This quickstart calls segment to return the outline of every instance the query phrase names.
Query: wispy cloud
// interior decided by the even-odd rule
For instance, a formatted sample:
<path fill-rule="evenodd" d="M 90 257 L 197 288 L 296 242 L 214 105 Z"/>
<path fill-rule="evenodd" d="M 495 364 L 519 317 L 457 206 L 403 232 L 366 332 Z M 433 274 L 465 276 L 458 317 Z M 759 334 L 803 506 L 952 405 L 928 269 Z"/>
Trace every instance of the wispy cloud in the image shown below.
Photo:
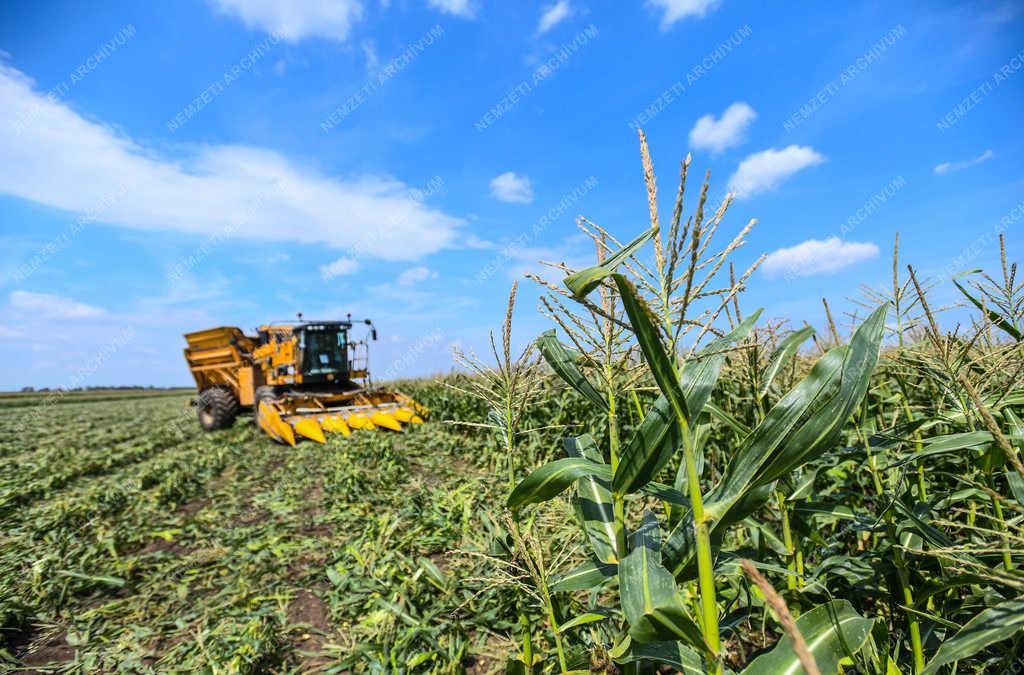
<path fill-rule="evenodd" d="M 437 277 L 437 273 L 424 266 L 417 266 L 409 269 L 400 274 L 397 281 L 400 286 L 409 287 Z"/>
<path fill-rule="evenodd" d="M 792 247 L 778 249 L 768 254 L 761 266 L 762 272 L 767 278 L 808 276 L 833 273 L 844 268 L 875 257 L 879 254 L 879 247 L 873 243 L 855 242 L 846 242 L 834 236 L 824 240 L 810 239 Z"/>
<path fill-rule="evenodd" d="M 729 190 L 735 192 L 740 199 L 775 188 L 784 181 L 802 169 L 822 163 L 825 157 L 810 147 L 806 146 L 791 145 L 780 150 L 773 148 L 749 155 L 741 161 L 736 171 L 727 182 Z"/>
<path fill-rule="evenodd" d="M 530 179 L 512 172 L 505 172 L 491 180 L 490 184 L 492 196 L 501 201 L 512 203 L 531 203 L 534 198 L 533 188 Z"/>
<path fill-rule="evenodd" d="M 236 237 L 318 244 L 349 250 L 364 240 L 366 231 L 376 235 L 364 245 L 366 255 L 389 260 L 413 260 L 453 245 L 463 221 L 424 204 L 418 192 L 395 178 L 368 175 L 336 180 L 296 164 L 276 151 L 241 145 L 204 145 L 174 156 L 152 150 L 105 125 L 89 119 L 35 91 L 32 81 L 18 71 L 0 64 L 0 157 L 0 192 L 73 212 L 92 212 L 101 204 L 107 206 L 94 220 L 134 229 L 178 231 L 206 237 L 218 231 Z"/>
<path fill-rule="evenodd" d="M 752 122 L 756 119 L 757 115 L 753 108 L 744 102 L 737 102 L 730 105 L 717 120 L 711 113 L 700 117 L 689 134 L 689 142 L 692 147 L 698 149 L 707 149 L 715 153 L 740 145 L 745 141 L 745 133 Z"/>
<path fill-rule="evenodd" d="M 366 71 L 371 74 L 377 73 L 379 66 L 379 60 L 376 47 L 376 44 L 374 40 L 367 39 L 360 42 L 360 47 L 364 55 L 366 63 Z"/>
<path fill-rule="evenodd" d="M 690 17 L 702 18 L 718 6 L 720 0 L 648 0 L 648 5 L 653 8 L 662 11 L 661 31 L 669 30 L 677 21 Z"/>
<path fill-rule="evenodd" d="M 476 10 L 471 0 L 428 0 L 428 6 L 444 13 L 465 18 L 474 18 Z"/>
<path fill-rule="evenodd" d="M 592 264 L 584 243 L 580 237 L 570 236 L 552 246 L 533 246 L 519 247 L 513 243 L 500 249 L 506 260 L 504 266 L 507 277 L 512 280 L 521 279 L 528 273 L 534 274 L 551 283 L 560 283 L 565 275 L 564 271 L 543 263 L 561 263 L 572 269 L 582 269 Z"/>
<path fill-rule="evenodd" d="M 106 313 L 100 308 L 78 302 L 70 298 L 51 294 L 22 291 L 11 292 L 9 299 L 10 305 L 13 309 L 25 311 L 37 316 L 49 318 L 72 319 L 90 318 L 102 316 Z"/>
<path fill-rule="evenodd" d="M 554 4 L 547 6 L 542 13 L 538 25 L 537 32 L 540 34 L 547 32 L 566 19 L 570 18 L 574 12 L 569 0 L 560 0 Z"/>
<path fill-rule="evenodd" d="M 325 280 L 340 276 L 350 275 L 359 270 L 360 266 L 356 260 L 348 257 L 341 257 L 329 264 L 320 267 L 321 275 Z"/>
<path fill-rule="evenodd" d="M 977 165 L 987 161 L 993 158 L 995 153 L 990 149 L 988 149 L 980 155 L 972 159 L 954 162 L 944 162 L 934 167 L 934 172 L 938 175 L 943 175 L 955 171 L 957 171 Z"/>
<path fill-rule="evenodd" d="M 316 37 L 345 41 L 349 36 L 352 25 L 363 17 L 363 4 L 358 0 L 336 0 L 326 1 L 312 0 L 304 2 L 280 2 L 276 0 L 213 0 L 214 6 L 223 13 L 236 16 L 248 27 L 279 35 L 285 40 L 293 43 L 305 38 Z"/>
<path fill-rule="evenodd" d="M 471 234 L 462 241 L 464 247 L 472 249 L 483 250 L 488 250 L 496 248 L 497 244 L 489 240 L 484 239 L 475 234 Z"/>

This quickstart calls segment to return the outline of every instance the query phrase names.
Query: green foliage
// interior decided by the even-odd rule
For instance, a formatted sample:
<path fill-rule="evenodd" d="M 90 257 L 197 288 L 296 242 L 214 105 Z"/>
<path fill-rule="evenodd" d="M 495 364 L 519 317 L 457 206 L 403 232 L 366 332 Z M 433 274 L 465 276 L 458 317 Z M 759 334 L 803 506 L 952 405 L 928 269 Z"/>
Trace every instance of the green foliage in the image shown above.
<path fill-rule="evenodd" d="M 822 674 L 839 672 L 841 660 L 852 660 L 865 644 L 874 622 L 861 616 L 848 601 L 835 601 L 815 607 L 798 618 L 795 624 Z M 756 675 L 763 673 L 799 673 L 804 672 L 792 646 L 792 639 L 785 635 L 771 651 L 752 660 L 744 670 L 743 674 Z"/>
<path fill-rule="evenodd" d="M 566 275 L 563 290 L 535 277 L 548 290 L 541 303 L 563 334 L 548 330 L 537 342 L 553 376 L 600 405 L 571 420 L 567 457 L 524 469 L 507 503 L 515 512 L 511 527 L 529 531 L 536 550 L 579 550 L 567 560 L 532 554 L 530 591 L 548 611 L 540 626 L 524 626 L 521 661 L 552 671 L 571 671 L 569 654 L 589 653 L 592 672 L 649 672 L 661 665 L 687 672 L 799 673 L 809 659 L 825 674 L 848 668 L 871 673 L 963 672 L 1004 671 L 1024 657 L 1024 464 L 1021 460 L 1024 356 L 1024 290 L 1004 256 L 1002 282 L 984 275 L 971 289 L 955 285 L 980 313 L 969 330 L 943 333 L 927 297 L 930 283 L 898 278 L 898 247 L 894 254 L 892 291 L 866 290 L 868 315 L 855 317 L 847 341 L 828 315 L 830 338 L 806 349 L 813 327 L 788 332 L 778 323 L 759 324 L 760 311 L 742 318 L 737 297 L 754 268 L 738 278 L 726 259 L 743 241 L 747 228 L 719 253 L 706 253 L 730 198 L 705 222 L 706 182 L 693 218 L 680 218 L 688 161 L 683 163 L 681 185 L 666 240 L 658 220 L 652 165 L 640 134 L 652 226 L 625 246 L 584 218 L 579 222 L 598 248 L 597 265 Z M 742 559 L 752 559 L 775 580 L 753 589 L 740 570 Z M 571 485 L 576 518 L 567 520 L 563 494 Z M 653 241 L 653 257 L 642 247 Z"/>
<path fill-rule="evenodd" d="M 222 432 L 202 434 L 182 392 L 159 397 L 142 392 L 115 398 L 73 393 L 38 417 L 30 405 L 0 405 L 0 454 L 6 470 L 0 480 L 5 506 L 0 518 L 0 672 L 21 662 L 39 665 L 53 658 L 68 672 L 308 672 L 332 666 L 336 671 L 450 672 L 464 662 L 485 666 L 503 661 L 509 643 L 503 638 L 516 627 L 511 588 L 481 591 L 471 579 L 489 574 L 489 563 L 455 550 L 486 550 L 497 528 L 481 523 L 479 515 L 504 501 L 504 484 L 495 485 L 481 433 L 432 423 L 403 434 L 361 434 L 288 448 L 271 443 L 245 418 Z M 440 380 L 418 384 L 438 397 L 449 395 Z M 469 410 L 472 402 L 463 395 L 447 404 Z"/>
<path fill-rule="evenodd" d="M 939 672 L 940 667 L 953 662 L 963 660 L 973 656 L 991 644 L 1003 641 L 1013 636 L 1024 628 L 1024 600 L 1009 600 L 983 610 L 941 645 L 934 657 L 923 671 L 923 675 Z"/>
<path fill-rule="evenodd" d="M 1024 657 L 1024 479 L 1019 460 L 1024 437 L 1024 347 L 1007 328 L 1022 324 L 1010 265 L 1003 282 L 969 287 L 970 295 L 986 308 L 972 329 L 944 335 L 930 319 L 926 293 L 895 280 L 898 298 L 873 298 L 845 340 L 809 344 L 810 328 L 789 331 L 759 315 L 715 314 L 684 324 L 675 290 L 700 295 L 701 279 L 674 274 L 666 293 L 642 273 L 637 256 L 658 233 L 647 232 L 575 280 L 595 337 L 543 335 L 537 347 L 549 370 L 535 369 L 529 354 L 496 370 L 397 383 L 432 410 L 428 424 L 401 434 L 361 434 L 283 449 L 242 421 L 221 433 L 201 434 L 180 393 L 109 392 L 0 395 L 0 664 L 11 669 L 54 657 L 67 672 L 501 672 L 650 672 L 665 666 L 684 672 L 800 673 L 800 666 L 778 609 L 740 572 L 740 560 L 754 560 L 780 595 L 822 673 L 1011 673 Z M 663 246 L 662 258 L 689 259 L 690 237 L 678 247 Z"/>

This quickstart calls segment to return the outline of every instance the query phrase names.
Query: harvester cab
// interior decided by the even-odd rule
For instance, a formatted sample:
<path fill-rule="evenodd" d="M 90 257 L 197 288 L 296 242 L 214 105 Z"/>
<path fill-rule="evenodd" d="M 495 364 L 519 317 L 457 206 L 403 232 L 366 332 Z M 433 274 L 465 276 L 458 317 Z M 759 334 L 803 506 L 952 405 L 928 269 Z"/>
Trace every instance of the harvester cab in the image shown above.
<path fill-rule="evenodd" d="M 247 336 L 237 327 L 220 327 L 186 334 L 185 357 L 197 385 L 199 396 L 194 400 L 201 428 L 207 431 L 231 426 L 241 409 L 252 409 L 257 425 L 277 441 L 294 445 L 298 436 L 325 443 L 325 432 L 350 435 L 353 429 L 384 429 L 400 431 L 404 423 L 422 423 L 423 407 L 398 391 L 373 388 L 368 365 L 368 339 L 353 340 L 353 320 L 306 321 L 300 313 L 297 321 L 272 323 L 258 327 L 256 336 Z M 377 330 L 367 318 L 368 337 L 376 341 Z"/>

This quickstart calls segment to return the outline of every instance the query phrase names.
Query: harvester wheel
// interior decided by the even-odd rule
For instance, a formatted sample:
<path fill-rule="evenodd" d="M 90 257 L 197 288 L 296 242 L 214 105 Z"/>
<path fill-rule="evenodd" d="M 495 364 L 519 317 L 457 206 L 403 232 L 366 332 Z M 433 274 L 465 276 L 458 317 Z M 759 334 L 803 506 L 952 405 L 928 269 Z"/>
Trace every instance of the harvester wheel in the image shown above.
<path fill-rule="evenodd" d="M 256 388 L 254 397 L 257 405 L 262 401 L 273 402 L 279 399 L 274 387 L 265 385 Z"/>
<path fill-rule="evenodd" d="M 254 423 L 259 427 L 259 419 L 258 410 L 260 402 L 266 402 L 269 404 L 276 402 L 279 398 L 274 388 L 275 387 L 263 385 L 256 388 L 254 396 L 253 417 Z"/>
<path fill-rule="evenodd" d="M 212 387 L 201 392 L 198 398 L 197 413 L 200 425 L 204 431 L 209 431 L 226 428 L 232 425 L 237 415 L 239 406 L 238 401 L 232 392 L 226 388 L 220 387 Z"/>

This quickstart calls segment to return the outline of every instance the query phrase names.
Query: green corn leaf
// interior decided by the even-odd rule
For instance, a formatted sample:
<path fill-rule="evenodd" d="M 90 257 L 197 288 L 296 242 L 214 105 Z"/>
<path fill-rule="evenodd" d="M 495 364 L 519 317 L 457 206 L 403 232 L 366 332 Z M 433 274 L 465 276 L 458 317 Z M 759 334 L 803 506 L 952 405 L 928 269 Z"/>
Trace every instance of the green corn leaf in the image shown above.
<path fill-rule="evenodd" d="M 830 422 L 824 415 L 832 412 L 827 405 L 838 388 L 842 373 L 842 367 L 847 348 L 842 345 L 825 354 L 815 365 L 808 376 L 778 402 L 744 441 L 736 455 L 725 469 L 722 480 L 707 496 L 705 510 L 711 510 L 716 519 L 723 517 L 733 501 L 738 499 L 751 487 L 756 484 L 758 478 L 796 437 L 800 430 L 809 427 L 816 431 Z M 841 422 L 830 421 L 838 427 Z M 794 449 L 805 449 L 807 444 Z"/>
<path fill-rule="evenodd" d="M 673 529 L 663 548 L 663 555 L 666 567 L 671 570 L 677 579 L 681 581 L 692 579 L 696 571 L 694 555 L 696 551 L 694 523 L 692 511 L 686 511 L 682 518 Z M 713 541 L 721 539 L 721 532 L 746 518 L 766 503 L 773 496 L 776 482 L 750 490 L 740 499 L 735 502 L 722 519 L 711 524 Z"/>
<path fill-rule="evenodd" d="M 670 486 L 655 482 L 651 482 L 641 488 L 641 492 L 658 498 L 673 505 L 682 506 L 689 508 L 691 499 L 679 490 Z"/>
<path fill-rule="evenodd" d="M 696 551 L 694 523 L 692 511 L 686 511 L 682 518 L 674 528 L 663 549 L 665 564 L 679 581 L 693 579 L 696 572 L 696 568 L 694 556 Z M 712 523 L 711 527 L 713 542 L 721 540 L 721 533 L 731 526 L 743 520 L 765 504 L 774 495 L 775 482 L 751 490 L 735 503 L 722 520 Z"/>
<path fill-rule="evenodd" d="M 588 288 L 588 284 L 596 285 L 606 276 L 611 276 L 618 290 L 631 326 L 650 369 L 663 395 L 670 405 L 670 417 L 664 407 L 652 409 L 650 425 L 641 425 L 636 442 L 628 445 L 629 461 L 620 463 L 619 468 L 624 474 L 613 479 L 613 490 L 620 494 L 637 489 L 652 478 L 668 461 L 678 444 L 671 442 L 673 418 L 691 420 L 687 399 L 688 393 L 700 410 L 706 401 L 720 373 L 724 355 L 715 354 L 703 360 L 698 359 L 687 373 L 688 392 L 684 391 L 674 357 L 666 352 L 650 310 L 627 277 L 613 272 L 619 261 L 613 258 L 607 264 L 581 272 L 586 281 L 577 289 L 569 277 L 567 283 L 577 296 L 582 295 L 576 290 Z M 755 313 L 728 336 L 719 340 L 714 345 L 716 352 L 736 339 L 742 339 L 751 329 L 760 313 Z M 647 240 L 642 236 L 621 251 L 638 246 Z M 658 428 L 666 425 L 670 428 L 663 431 Z"/>
<path fill-rule="evenodd" d="M 668 399 L 662 395 L 654 403 L 641 423 L 634 432 L 622 453 L 612 484 L 613 491 L 620 494 L 627 494 L 635 491 L 653 479 L 669 461 L 675 453 L 681 442 L 678 422 L 674 415 Z"/>
<path fill-rule="evenodd" d="M 513 511 L 530 504 L 546 501 L 558 495 L 579 479 L 588 476 L 603 477 L 607 482 L 611 477 L 610 467 L 579 457 L 571 457 L 553 461 L 540 467 L 520 482 L 514 489 L 507 501 L 507 507 Z"/>
<path fill-rule="evenodd" d="M 701 421 L 691 427 L 691 436 L 694 453 L 695 467 L 698 477 L 703 475 L 705 460 L 704 447 L 710 435 L 712 426 L 705 416 Z M 688 491 L 688 471 L 685 460 L 678 463 L 673 483 L 674 488 L 681 491 Z"/>
<path fill-rule="evenodd" d="M 975 585 L 983 585 L 988 583 L 987 579 L 977 574 L 958 574 L 943 577 L 939 579 L 930 580 L 922 585 L 915 585 L 914 592 L 915 605 L 920 606 L 927 606 L 928 599 L 939 594 L 955 588 L 963 588 Z"/>
<path fill-rule="evenodd" d="M 930 675 L 937 672 L 942 665 L 970 657 L 990 645 L 1011 637 L 1024 627 L 1024 600 L 1020 598 L 1006 601 L 982 611 L 961 628 L 958 632 L 941 644 L 934 657 L 927 664 L 921 675 Z"/>
<path fill-rule="evenodd" d="M 773 481 L 833 447 L 838 439 L 843 426 L 863 397 L 878 358 L 887 307 L 881 306 L 856 331 L 849 346 L 837 347 L 822 357 L 805 380 L 798 385 L 771 409 L 727 468 L 721 483 L 708 500 L 724 506 L 751 487 Z"/>
<path fill-rule="evenodd" d="M 760 382 L 757 398 L 762 399 L 767 393 L 772 383 L 783 365 L 792 358 L 802 344 L 816 332 L 813 327 L 807 326 L 786 337 L 772 354 L 767 365 L 761 373 Z"/>
<path fill-rule="evenodd" d="M 759 473 L 756 483 L 760 485 L 773 481 L 812 459 L 835 447 L 840 438 L 842 428 L 865 396 L 871 376 L 877 363 L 884 330 L 887 307 L 883 305 L 872 314 L 858 329 L 853 336 L 844 357 L 838 382 L 833 395 L 826 405 L 820 407 L 808 424 L 801 425 L 782 448 Z"/>
<path fill-rule="evenodd" d="M 578 516 L 591 543 L 594 554 L 600 562 L 615 563 L 625 552 L 620 553 L 617 549 L 619 539 L 617 522 L 614 516 L 613 501 L 607 480 L 589 474 L 576 481 L 576 496 L 574 504 Z M 565 439 L 565 448 L 568 457 L 581 457 L 605 467 L 603 459 L 592 436 L 586 434 L 579 437 Z"/>
<path fill-rule="evenodd" d="M 67 570 L 60 570 L 56 572 L 59 575 L 110 586 L 121 587 L 128 583 L 125 579 L 117 577 L 104 575 L 90 575 L 78 572 Z"/>
<path fill-rule="evenodd" d="M 932 622 L 938 626 L 951 630 L 956 631 L 960 629 L 960 625 L 932 612 L 924 611 L 900 604 L 896 606 L 903 611 L 921 618 L 929 622 Z"/>
<path fill-rule="evenodd" d="M 583 272 L 593 271 L 595 284 L 606 276 L 610 276 L 616 285 L 631 326 L 650 369 L 662 393 L 672 405 L 672 410 L 677 416 L 689 420 L 686 400 L 672 356 L 667 353 L 661 341 L 660 334 L 647 304 L 638 294 L 635 287 L 625 276 L 612 272 L 614 265 L 606 264 Z M 629 245 L 643 242 L 639 239 Z"/>
<path fill-rule="evenodd" d="M 663 563 L 679 581 L 693 579 L 696 571 L 695 560 L 696 549 L 695 526 L 692 511 L 687 511 L 671 531 L 662 548 Z M 711 527 L 716 526 L 713 522 Z"/>
<path fill-rule="evenodd" d="M 794 509 L 794 515 L 803 519 L 807 519 L 816 516 L 824 518 L 826 522 L 841 521 L 839 520 L 857 521 L 861 519 L 850 507 L 844 504 L 830 503 L 800 502 Z"/>
<path fill-rule="evenodd" d="M 623 612 L 629 625 L 629 634 L 635 644 L 672 640 L 682 640 L 706 653 L 707 648 L 699 628 L 686 612 L 685 605 L 670 572 L 661 565 L 659 548 L 660 540 L 658 521 L 652 513 L 648 512 L 640 529 L 631 534 L 631 552 L 621 561 L 619 570 L 620 592 Z"/>
<path fill-rule="evenodd" d="M 926 439 L 921 451 L 911 451 L 903 454 L 898 460 L 887 466 L 886 470 L 897 468 L 938 455 L 953 454 L 960 456 L 964 455 L 963 450 L 968 449 L 980 452 L 992 444 L 994 440 L 993 436 L 987 431 L 975 431 L 969 432 L 949 434 Z"/>
<path fill-rule="evenodd" d="M 993 413 L 1000 412 L 1012 406 L 1018 407 L 1024 405 L 1024 390 L 1001 393 L 981 397 L 983 402 Z M 929 420 L 921 428 L 926 429 L 939 424 L 964 424 L 968 418 L 962 410 L 951 410 L 941 417 L 935 417 Z M 945 375 L 937 371 L 932 378 L 940 382 Z"/>
<path fill-rule="evenodd" d="M 901 525 L 901 529 L 918 534 L 922 539 L 937 548 L 953 547 L 954 543 L 946 534 L 926 521 L 923 517 L 919 516 L 900 499 L 892 500 L 893 507 L 905 520 Z M 964 560 L 976 562 L 976 557 L 966 553 L 960 553 Z"/>
<path fill-rule="evenodd" d="M 681 370 L 679 378 L 686 398 L 688 418 L 694 420 L 699 416 L 720 376 L 727 355 L 725 351 L 734 344 L 747 338 L 763 310 L 759 308 L 727 334 L 710 342 L 695 355 L 688 359 Z"/>
<path fill-rule="evenodd" d="M 802 615 L 796 621 L 796 625 L 820 671 L 831 674 L 839 672 L 839 663 L 843 658 L 855 655 L 865 644 L 875 620 L 861 617 L 847 600 L 836 600 L 816 607 Z M 793 649 L 791 639 L 785 635 L 771 651 L 752 660 L 743 671 L 743 675 L 796 675 L 805 673 Z"/>
<path fill-rule="evenodd" d="M 705 675 L 707 671 L 704 666 L 704 662 L 699 654 L 681 642 L 657 642 L 645 644 L 637 644 L 632 646 L 627 655 L 616 661 L 622 664 L 642 661 L 671 666 L 684 675 Z"/>
<path fill-rule="evenodd" d="M 661 341 L 660 334 L 652 317 L 651 311 L 647 304 L 638 294 L 632 283 L 622 275 L 612 274 L 612 278 L 615 282 L 634 333 L 654 378 L 664 396 L 669 400 L 676 415 L 689 421 L 690 417 L 686 400 L 675 365 L 673 356 L 667 353 Z"/>
<path fill-rule="evenodd" d="M 1011 492 L 1019 504 L 1024 508 L 1024 480 L 1016 470 L 1012 468 L 1006 471 L 1005 475 L 1009 485 Z"/>
<path fill-rule="evenodd" d="M 603 410 L 607 410 L 608 406 L 607 401 L 586 377 L 579 368 L 574 357 L 564 345 L 557 338 L 556 331 L 552 329 L 544 332 L 537 338 L 536 343 L 542 355 L 551 368 L 567 383 L 597 405 Z"/>
<path fill-rule="evenodd" d="M 641 488 L 661 471 L 681 445 L 677 421 L 673 416 L 668 400 L 663 394 L 655 403 L 642 424 L 634 434 L 626 448 L 613 481 L 613 490 L 620 494 L 633 492 Z M 687 361 L 680 374 L 679 379 L 689 416 L 696 419 L 705 407 L 712 391 L 720 375 L 726 356 L 723 350 L 748 336 L 763 310 L 759 309 L 748 317 L 730 333 L 709 343 L 698 354 Z M 698 460 L 698 466 L 702 465 L 702 455 Z M 694 426 L 695 436 L 698 427 Z"/>
<path fill-rule="evenodd" d="M 793 477 L 792 480 L 780 481 L 780 483 L 784 483 L 786 498 L 789 502 L 807 499 L 813 495 L 813 488 L 818 472 L 818 467 L 803 470 L 799 475 Z"/>
<path fill-rule="evenodd" d="M 589 590 L 598 586 L 617 573 L 617 568 L 616 564 L 608 564 L 590 560 L 562 574 L 554 576 L 549 586 L 549 590 L 553 592 Z"/>
<path fill-rule="evenodd" d="M 993 436 L 988 431 L 972 431 L 974 432 L 956 433 L 925 439 L 924 451 L 942 451 L 959 450 L 967 448 L 982 448 L 994 442 Z"/>
<path fill-rule="evenodd" d="M 734 553 L 722 553 L 716 561 L 715 569 L 718 574 L 730 576 L 740 576 L 744 574 L 742 567 L 742 563 L 745 558 Z M 761 571 L 782 575 L 795 575 L 795 573 L 781 566 L 767 563 L 758 562 L 753 564 L 756 568 Z"/>
<path fill-rule="evenodd" d="M 991 321 L 1018 342 L 1024 339 L 1020 330 L 1010 322 L 1010 320 L 991 309 L 976 298 L 962 285 L 956 280 L 957 278 L 980 271 L 981 270 L 972 270 L 960 274 L 953 278 L 953 282 L 963 295 L 982 312 L 986 314 Z"/>
<path fill-rule="evenodd" d="M 1015 414 L 1011 408 L 1006 408 L 1001 412 L 1009 426 L 1009 436 L 1013 444 L 1019 446 L 1024 445 L 1024 422 Z"/>
<path fill-rule="evenodd" d="M 651 228 L 641 234 L 609 258 L 602 264 L 581 270 L 566 277 L 563 282 L 576 298 L 583 298 L 598 286 L 604 278 L 613 272 L 623 262 L 632 255 L 649 239 L 656 233 L 657 229 Z"/>
<path fill-rule="evenodd" d="M 602 613 L 596 612 L 586 612 L 567 621 L 559 626 L 558 632 L 565 632 L 572 628 L 600 621 L 605 620 L 610 616 L 607 612 Z"/>
<path fill-rule="evenodd" d="M 651 318 L 649 309 L 628 280 L 621 275 L 612 274 L 638 342 L 662 394 L 650 411 L 627 446 L 612 482 L 613 491 L 622 494 L 638 489 L 651 480 L 669 460 L 678 446 L 678 417 L 688 418 L 687 404 L 674 363 L 663 347 L 658 330 Z"/>
<path fill-rule="evenodd" d="M 729 520 L 729 511 L 754 490 L 761 488 L 833 448 L 838 440 L 842 427 L 866 393 L 867 385 L 876 364 L 883 333 L 886 305 L 873 312 L 855 333 L 849 346 L 835 347 L 818 360 L 807 377 L 782 398 L 743 442 L 740 449 L 726 468 L 721 482 L 708 494 L 704 510 L 713 520 L 711 527 L 715 530 L 718 521 Z M 666 541 L 663 551 L 668 568 L 678 575 L 689 566 L 694 550 L 692 546 L 692 518 L 686 517 L 678 524 Z M 748 506 L 755 506 L 761 499 L 746 499 Z"/>
<path fill-rule="evenodd" d="M 836 554 L 824 559 L 820 564 L 815 566 L 814 575 L 820 583 L 824 584 L 829 578 L 838 578 L 852 586 L 857 586 L 878 578 L 876 567 L 866 560 L 855 556 Z"/>
<path fill-rule="evenodd" d="M 1024 445 L 1024 422 L 1008 407 L 1001 412 L 1009 426 L 1009 439 L 1012 445 L 1017 448 L 1019 452 Z M 1024 480 L 1019 473 L 1012 469 L 1008 469 L 1005 474 L 1012 494 L 1020 505 L 1024 507 Z"/>
<path fill-rule="evenodd" d="M 710 401 L 705 403 L 704 410 L 708 412 L 711 417 L 725 424 L 731 428 L 738 434 L 744 437 L 750 433 L 750 427 L 740 421 Z"/>

